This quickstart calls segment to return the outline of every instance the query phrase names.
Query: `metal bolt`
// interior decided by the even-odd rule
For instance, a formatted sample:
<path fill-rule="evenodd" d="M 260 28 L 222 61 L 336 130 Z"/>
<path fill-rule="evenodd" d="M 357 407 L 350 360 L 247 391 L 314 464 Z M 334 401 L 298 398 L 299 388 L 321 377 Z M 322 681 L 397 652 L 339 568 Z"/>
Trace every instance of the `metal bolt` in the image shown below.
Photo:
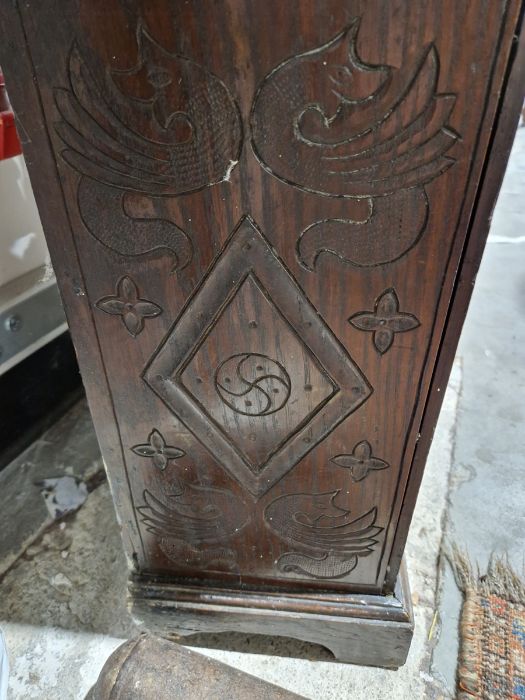
<path fill-rule="evenodd" d="M 15 314 L 6 319 L 5 326 L 6 330 L 11 332 L 15 332 L 19 331 L 22 325 L 22 320 L 20 316 Z"/>

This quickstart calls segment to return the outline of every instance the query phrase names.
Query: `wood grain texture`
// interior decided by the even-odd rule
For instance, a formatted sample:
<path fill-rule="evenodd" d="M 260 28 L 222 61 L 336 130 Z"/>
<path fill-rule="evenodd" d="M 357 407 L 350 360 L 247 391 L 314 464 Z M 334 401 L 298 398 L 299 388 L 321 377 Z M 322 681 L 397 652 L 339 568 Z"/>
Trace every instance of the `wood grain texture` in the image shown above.
<path fill-rule="evenodd" d="M 492 154 L 492 175 L 487 175 L 487 153 L 496 154 L 492 133 L 508 74 L 521 5 L 520 1 L 393 3 L 329 0 L 174 2 L 54 1 L 4 6 L 0 18 L 6 38 L 0 56 L 17 116 L 27 161 L 74 338 L 123 533 L 124 547 L 137 572 L 175 579 L 189 577 L 230 586 L 269 586 L 283 591 L 326 590 L 380 594 L 393 590 L 432 432 L 468 298 L 467 287 L 480 258 L 487 227 L 487 208 L 494 199 L 505 161 Z"/>
<path fill-rule="evenodd" d="M 413 510 L 409 504 L 415 503 L 425 464 L 453 362 L 458 341 L 471 297 L 497 199 L 514 139 L 525 92 L 525 33 L 524 10 L 522 6 L 518 23 L 514 33 L 510 55 L 498 57 L 502 63 L 507 61 L 503 86 L 498 94 L 499 100 L 495 121 L 492 126 L 490 143 L 478 189 L 477 197 L 468 228 L 468 235 L 462 251 L 455 283 L 438 354 L 421 421 L 420 435 L 412 461 L 411 476 L 407 487 L 396 533 L 385 587 L 390 588 L 395 584 L 397 573 L 402 557 L 402 544 L 406 540 Z M 452 250 L 451 257 L 459 253 L 459 246 Z"/>
<path fill-rule="evenodd" d="M 339 595 L 327 593 L 296 593 L 237 590 L 172 582 L 167 583 L 151 577 L 132 577 L 129 588 L 131 611 L 138 623 L 164 636 L 188 637 L 199 632 L 221 632 L 228 631 L 289 636 L 305 641 L 321 644 L 331 651 L 337 661 L 366 665 L 376 665 L 395 669 L 405 663 L 413 633 L 413 616 L 405 567 L 402 565 L 395 590 L 392 595 Z"/>

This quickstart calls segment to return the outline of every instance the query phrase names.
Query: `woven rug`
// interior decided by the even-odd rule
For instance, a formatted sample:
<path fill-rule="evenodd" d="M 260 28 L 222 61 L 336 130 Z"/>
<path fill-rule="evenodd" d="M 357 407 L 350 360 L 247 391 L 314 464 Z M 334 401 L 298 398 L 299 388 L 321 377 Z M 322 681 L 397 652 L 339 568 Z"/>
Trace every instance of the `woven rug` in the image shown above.
<path fill-rule="evenodd" d="M 492 558 L 486 575 L 474 574 L 467 558 L 456 551 L 453 557 L 453 564 L 457 581 L 464 594 L 464 601 L 460 622 L 460 651 L 458 665 L 458 700 L 468 700 L 475 698 L 486 700 L 525 699 L 525 584 L 503 560 Z"/>

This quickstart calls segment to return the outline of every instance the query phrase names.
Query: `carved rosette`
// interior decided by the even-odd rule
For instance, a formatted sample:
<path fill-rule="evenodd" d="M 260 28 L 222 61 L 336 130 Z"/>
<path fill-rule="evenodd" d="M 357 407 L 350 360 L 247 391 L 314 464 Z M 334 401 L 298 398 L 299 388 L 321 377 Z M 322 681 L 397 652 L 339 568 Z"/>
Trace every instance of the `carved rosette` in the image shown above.
<path fill-rule="evenodd" d="M 390 288 L 383 292 L 376 301 L 374 311 L 358 312 L 348 319 L 349 323 L 357 329 L 373 333 L 374 347 L 381 356 L 391 348 L 396 334 L 410 331 L 419 327 L 420 321 L 412 314 L 400 311 L 399 299 L 394 289 Z"/>
<path fill-rule="evenodd" d="M 144 328 L 144 323 L 146 319 L 152 318 L 158 316 L 162 311 L 160 306 L 148 300 L 140 298 L 137 286 L 133 280 L 128 276 L 124 276 L 118 280 L 114 295 L 107 296 L 100 299 L 96 302 L 96 307 L 107 314 L 112 315 L 120 316 L 122 322 L 129 334 L 134 337 L 140 334 Z"/>
<path fill-rule="evenodd" d="M 185 451 L 177 447 L 169 446 L 160 432 L 154 429 L 148 436 L 148 442 L 144 444 L 140 444 L 136 445 L 131 448 L 134 453 L 138 455 L 152 460 L 153 465 L 161 471 L 165 470 L 170 460 L 179 459 L 185 455 Z"/>
<path fill-rule="evenodd" d="M 343 454 L 337 455 L 329 460 L 337 466 L 342 467 L 348 470 L 354 483 L 360 481 L 367 477 L 370 472 L 386 469 L 390 466 L 387 462 L 372 455 L 372 447 L 368 441 L 364 440 L 356 444 L 351 454 Z"/>
<path fill-rule="evenodd" d="M 220 364 L 215 373 L 215 387 L 223 402 L 237 413 L 249 416 L 266 416 L 281 410 L 286 405 L 291 394 L 291 379 L 284 366 L 275 360 L 258 353 L 240 353 L 231 356 Z"/>

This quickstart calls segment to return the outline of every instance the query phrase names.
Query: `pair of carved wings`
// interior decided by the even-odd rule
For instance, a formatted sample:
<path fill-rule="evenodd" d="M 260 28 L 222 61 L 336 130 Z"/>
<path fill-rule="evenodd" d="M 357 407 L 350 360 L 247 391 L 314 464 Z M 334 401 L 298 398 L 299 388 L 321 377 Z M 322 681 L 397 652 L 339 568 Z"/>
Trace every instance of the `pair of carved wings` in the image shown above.
<path fill-rule="evenodd" d="M 358 19 L 322 47 L 287 59 L 264 77 L 255 96 L 251 116 L 252 147 L 263 168 L 285 182 L 304 190 L 329 196 L 376 197 L 426 183 L 451 166 L 453 160 L 444 155 L 458 137 L 446 124 L 454 105 L 455 96 L 437 93 L 438 57 L 434 45 L 429 45 L 399 69 L 362 63 L 356 47 L 359 23 Z M 141 24 L 137 31 L 138 60 L 136 66 L 126 71 L 108 71 L 102 81 L 96 80 L 76 46 L 72 49 L 69 62 L 69 89 L 56 89 L 55 98 L 61 120 L 55 127 L 65 146 L 63 158 L 79 173 L 114 187 L 148 194 L 174 196 L 202 189 L 228 178 L 239 159 L 244 135 L 239 109 L 228 88 L 217 76 L 188 58 L 168 52 L 156 43 Z"/>
<path fill-rule="evenodd" d="M 318 494 L 290 494 L 277 498 L 265 509 L 265 519 L 271 529 L 284 539 L 309 551 L 330 552 L 340 557 L 355 555 L 362 556 L 369 554 L 377 542 L 375 538 L 383 529 L 376 526 L 377 508 L 373 508 L 361 516 L 354 518 L 349 511 L 336 505 L 335 499 L 340 491 Z"/>

